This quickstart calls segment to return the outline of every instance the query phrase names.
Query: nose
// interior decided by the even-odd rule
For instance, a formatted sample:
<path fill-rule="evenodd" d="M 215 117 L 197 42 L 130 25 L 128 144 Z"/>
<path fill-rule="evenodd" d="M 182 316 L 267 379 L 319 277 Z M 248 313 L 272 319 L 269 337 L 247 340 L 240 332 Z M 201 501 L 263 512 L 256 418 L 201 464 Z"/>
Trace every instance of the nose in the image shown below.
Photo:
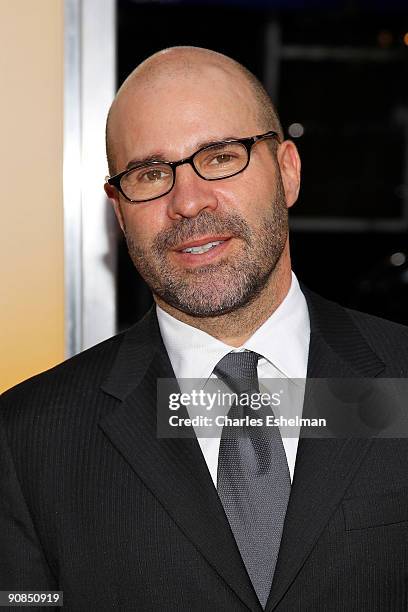
<path fill-rule="evenodd" d="M 204 209 L 211 211 L 216 209 L 218 205 L 218 201 L 213 181 L 207 181 L 198 176 L 191 165 L 187 163 L 176 167 L 175 183 L 173 188 L 169 195 L 168 214 L 170 218 L 176 220 L 185 217 L 195 217 Z"/>

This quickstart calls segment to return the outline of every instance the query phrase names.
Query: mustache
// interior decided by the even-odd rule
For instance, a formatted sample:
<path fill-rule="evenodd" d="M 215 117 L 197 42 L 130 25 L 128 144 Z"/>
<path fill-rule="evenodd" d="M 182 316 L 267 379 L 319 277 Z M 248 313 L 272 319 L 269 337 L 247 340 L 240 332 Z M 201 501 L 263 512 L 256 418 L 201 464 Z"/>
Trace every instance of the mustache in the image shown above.
<path fill-rule="evenodd" d="M 249 244 L 251 236 L 251 230 L 248 224 L 241 216 L 236 213 L 232 213 L 227 215 L 214 215 L 203 210 L 199 215 L 193 218 L 183 218 L 173 226 L 168 228 L 157 234 L 153 241 L 152 246 L 157 253 L 161 253 L 166 250 L 173 249 L 183 242 L 193 240 L 207 234 L 231 234 L 232 236 L 241 238 Z"/>

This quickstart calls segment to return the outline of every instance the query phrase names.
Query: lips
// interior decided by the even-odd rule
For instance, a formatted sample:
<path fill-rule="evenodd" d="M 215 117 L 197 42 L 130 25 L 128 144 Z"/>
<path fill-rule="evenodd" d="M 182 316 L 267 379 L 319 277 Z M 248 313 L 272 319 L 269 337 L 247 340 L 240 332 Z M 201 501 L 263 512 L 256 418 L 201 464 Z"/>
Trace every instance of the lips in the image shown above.
<path fill-rule="evenodd" d="M 182 253 L 191 253 L 196 255 L 205 253 L 211 249 L 223 243 L 225 241 L 215 241 L 213 242 L 207 243 L 203 245 L 191 247 L 186 248 L 182 250 Z"/>
<path fill-rule="evenodd" d="M 195 249 L 193 248 L 215 243 L 219 243 L 224 242 L 232 237 L 231 235 L 218 235 L 216 236 L 208 236 L 200 238 L 193 239 L 182 244 L 176 247 L 174 250 L 181 252 L 185 251 L 185 249 Z"/>
<path fill-rule="evenodd" d="M 178 246 L 178 248 L 172 252 L 172 256 L 177 264 L 190 269 L 194 269 L 213 264 L 220 260 L 228 251 L 233 240 L 233 236 L 212 236 L 208 237 L 195 239 Z"/>

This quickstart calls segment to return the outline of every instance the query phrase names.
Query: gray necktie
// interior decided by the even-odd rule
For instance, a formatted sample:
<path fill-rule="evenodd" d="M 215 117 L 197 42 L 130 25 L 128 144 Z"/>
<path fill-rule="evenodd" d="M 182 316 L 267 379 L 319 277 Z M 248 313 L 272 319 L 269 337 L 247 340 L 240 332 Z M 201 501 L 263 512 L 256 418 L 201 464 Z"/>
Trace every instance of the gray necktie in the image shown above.
<path fill-rule="evenodd" d="M 290 477 L 286 455 L 278 426 L 272 426 L 261 430 L 249 427 L 245 432 L 224 427 L 220 443 L 217 478 L 217 490 L 249 576 L 262 606 L 265 608 L 272 582 L 280 545 L 284 521 L 291 488 Z M 215 366 L 214 373 L 236 394 L 259 392 L 257 372 L 257 363 L 260 356 L 256 352 L 230 352 Z M 259 414 L 250 408 L 243 408 L 244 413 L 240 414 L 240 408 L 233 404 L 228 416 L 249 416 L 259 418 Z"/>

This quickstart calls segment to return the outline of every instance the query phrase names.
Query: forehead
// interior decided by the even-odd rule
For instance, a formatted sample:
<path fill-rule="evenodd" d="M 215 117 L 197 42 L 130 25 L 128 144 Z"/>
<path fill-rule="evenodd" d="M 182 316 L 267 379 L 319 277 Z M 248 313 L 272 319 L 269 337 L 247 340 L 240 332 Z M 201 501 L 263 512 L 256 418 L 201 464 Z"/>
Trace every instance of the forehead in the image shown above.
<path fill-rule="evenodd" d="M 169 159 L 176 159 L 191 154 L 200 143 L 234 136 L 243 137 L 257 133 L 259 126 L 254 95 L 246 81 L 238 75 L 232 75 L 223 70 L 206 68 L 202 73 L 184 74 L 166 74 L 152 82 L 135 84 L 118 102 L 111 128 L 117 162 L 122 166 L 135 156 L 146 156 L 157 150 L 163 151 Z"/>

